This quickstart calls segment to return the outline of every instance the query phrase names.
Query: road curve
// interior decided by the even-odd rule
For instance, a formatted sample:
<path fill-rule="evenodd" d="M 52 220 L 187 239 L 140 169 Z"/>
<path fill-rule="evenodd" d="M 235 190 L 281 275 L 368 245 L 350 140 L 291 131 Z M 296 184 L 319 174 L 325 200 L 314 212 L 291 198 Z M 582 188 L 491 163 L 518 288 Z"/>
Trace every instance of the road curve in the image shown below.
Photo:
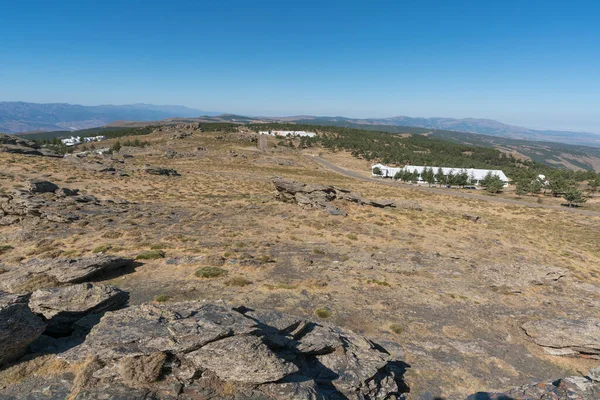
<path fill-rule="evenodd" d="M 414 190 L 437 193 L 439 194 L 498 203 L 518 205 L 536 208 L 542 208 L 575 213 L 584 215 L 600 217 L 600 212 L 585 210 L 578 208 L 572 208 L 560 206 L 537 204 L 513 199 L 499 198 L 495 197 L 478 195 L 473 193 L 462 193 L 431 187 L 427 187 L 408 185 L 380 178 L 368 178 L 354 171 L 343 168 L 321 158 L 316 156 L 311 156 L 315 161 L 321 165 L 331 170 L 347 177 L 389 186 L 402 187 L 410 190 Z"/>

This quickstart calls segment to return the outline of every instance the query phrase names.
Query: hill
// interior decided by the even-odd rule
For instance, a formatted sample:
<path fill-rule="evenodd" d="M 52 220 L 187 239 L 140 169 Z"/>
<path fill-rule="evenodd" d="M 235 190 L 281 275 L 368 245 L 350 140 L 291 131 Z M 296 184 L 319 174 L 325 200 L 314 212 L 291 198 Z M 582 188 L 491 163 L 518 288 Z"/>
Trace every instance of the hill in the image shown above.
<path fill-rule="evenodd" d="M 551 130 L 537 130 L 509 125 L 494 120 L 470 118 L 460 119 L 435 117 L 431 118 L 417 118 L 402 116 L 387 118 L 377 118 L 357 119 L 341 117 L 325 117 L 304 116 L 296 118 L 282 118 L 281 121 L 286 121 L 310 124 L 321 124 L 328 123 L 343 126 L 368 125 L 414 127 L 438 130 L 448 130 L 489 135 L 514 139 L 568 143 L 596 147 L 600 147 L 600 134 L 582 132 Z"/>
<path fill-rule="evenodd" d="M 0 325 L 0 360 L 9 357 L 14 363 L 0 369 L 0 399 L 45 398 L 142 398 L 169 399 L 198 398 L 287 400 L 299 392 L 306 398 L 336 399 L 403 398 L 376 394 L 397 382 L 388 375 L 394 371 L 407 399 L 463 399 L 474 392 L 504 389 L 563 376 L 581 375 L 598 365 L 596 341 L 584 341 L 583 333 L 596 339 L 600 286 L 598 240 L 600 213 L 600 198 L 597 194 L 580 209 L 560 207 L 562 199 L 542 194 L 522 196 L 518 204 L 513 189 L 494 196 L 458 189 L 437 189 L 370 178 L 370 163 L 332 145 L 370 143 L 385 157 L 385 142 L 398 141 L 418 157 L 431 157 L 468 147 L 420 135 L 400 135 L 326 127 L 329 137 L 315 143 L 269 137 L 263 147 L 245 126 L 224 123 L 158 128 L 140 138 L 146 145 L 136 147 L 133 138 L 108 139 L 102 146 L 123 145 L 112 154 L 82 154 L 58 158 L 0 152 L 0 290 L 16 294 L 0 293 L 0 321 L 16 321 Z M 321 164 L 321 159 L 363 174 L 365 180 L 343 175 Z M 472 157 L 478 163 L 498 155 L 498 151 L 485 148 Z M 393 201 L 397 207 L 379 207 Z M 345 397 L 329 395 L 333 389 Z M 281 191 L 283 179 L 289 189 Z"/>
<path fill-rule="evenodd" d="M 151 121 L 174 117 L 195 117 L 206 114 L 216 115 L 218 113 L 211 113 L 181 106 L 144 104 L 87 106 L 58 103 L 43 104 L 23 102 L 0 102 L 0 132 L 9 133 L 18 133 L 36 131 L 47 131 L 66 130 L 71 131 L 102 126 L 118 120 L 143 121 Z"/>

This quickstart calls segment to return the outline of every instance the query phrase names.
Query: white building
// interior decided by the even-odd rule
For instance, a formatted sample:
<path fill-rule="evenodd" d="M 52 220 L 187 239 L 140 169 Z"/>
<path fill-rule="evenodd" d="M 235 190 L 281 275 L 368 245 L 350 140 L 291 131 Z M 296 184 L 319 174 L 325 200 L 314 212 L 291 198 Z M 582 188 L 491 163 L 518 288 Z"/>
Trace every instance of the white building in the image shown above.
<path fill-rule="evenodd" d="M 443 174 L 447 175 L 451 174 L 456 175 L 465 172 L 468 174 L 469 178 L 473 184 L 478 185 L 485 178 L 488 173 L 498 176 L 504 184 L 504 187 L 508 186 L 509 178 L 500 170 L 495 170 L 467 168 L 463 168 L 441 167 Z M 440 167 L 418 166 L 407 165 L 401 168 L 393 167 L 389 167 L 382 164 L 376 164 L 372 166 L 372 170 L 376 167 L 378 167 L 382 173 L 380 176 L 392 178 L 401 170 L 418 173 L 418 181 L 423 183 L 422 174 L 426 168 L 431 168 L 436 174 Z M 372 173 L 373 177 L 378 175 Z"/>
<path fill-rule="evenodd" d="M 61 139 L 61 141 L 64 145 L 69 146 L 74 146 L 80 144 L 81 144 L 81 137 L 77 136 L 77 137 L 72 136 L 69 138 L 65 139 Z"/>
<path fill-rule="evenodd" d="M 78 145 L 82 143 L 97 142 L 101 141 L 106 140 L 106 136 L 101 136 L 87 137 L 81 138 L 80 136 L 74 137 L 76 136 L 72 136 L 69 138 L 65 139 L 61 139 L 61 141 L 64 145 L 69 146 L 73 146 Z"/>
<path fill-rule="evenodd" d="M 292 131 L 276 130 L 274 131 L 259 131 L 259 134 L 274 136 L 283 137 L 289 137 L 293 136 L 302 137 L 315 137 L 317 133 L 313 132 L 299 131 Z"/>
<path fill-rule="evenodd" d="M 105 138 L 107 137 L 99 135 L 101 136 L 88 137 L 84 137 L 83 140 L 86 143 L 93 142 L 97 142 L 102 141 L 107 139 Z"/>

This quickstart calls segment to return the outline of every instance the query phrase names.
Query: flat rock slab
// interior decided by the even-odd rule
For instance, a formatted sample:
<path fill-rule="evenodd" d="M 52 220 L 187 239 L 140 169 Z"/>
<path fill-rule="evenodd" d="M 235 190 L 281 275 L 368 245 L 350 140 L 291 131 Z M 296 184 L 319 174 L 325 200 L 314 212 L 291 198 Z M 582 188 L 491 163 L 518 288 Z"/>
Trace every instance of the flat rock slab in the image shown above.
<path fill-rule="evenodd" d="M 397 207 L 397 202 L 390 200 L 366 200 L 362 198 L 360 194 L 339 187 L 316 184 L 308 184 L 279 177 L 275 177 L 272 181 L 278 193 L 277 198 L 282 201 L 319 208 L 327 212 L 332 215 L 347 215 L 344 211 L 328 203 L 334 200 L 341 200 L 356 203 L 360 205 L 368 205 L 380 208 L 393 207 Z M 421 208 L 416 202 L 408 201 L 403 203 L 403 209 L 421 210 Z"/>
<path fill-rule="evenodd" d="M 507 288 L 510 290 L 518 291 L 532 286 L 551 285 L 555 284 L 566 277 L 568 273 L 566 269 L 554 266 L 536 264 L 514 263 L 513 264 L 491 265 L 487 265 L 480 268 L 478 272 L 490 286 L 498 288 Z"/>
<path fill-rule="evenodd" d="M 85 316 L 93 313 L 97 314 L 102 312 L 119 308 L 127 302 L 128 294 L 115 287 L 99 284 L 83 283 L 70 286 L 37 290 L 31 295 L 29 305 L 33 312 L 42 316 L 48 321 L 47 334 L 60 334 L 69 333 L 73 328 L 73 324 Z"/>
<path fill-rule="evenodd" d="M 29 308 L 27 304 L 27 298 L 23 296 L 8 294 L 4 292 L 0 292 L 0 366 L 17 359 L 24 354 L 29 344 L 36 340 L 42 333 L 45 329 L 46 325 L 41 318 L 33 313 Z"/>
<path fill-rule="evenodd" d="M 527 322 L 521 326 L 529 338 L 535 343 L 543 347 L 546 352 L 553 355 L 577 356 L 600 359 L 600 319 L 593 318 L 581 319 L 583 320 L 561 319 L 546 319 Z"/>
<path fill-rule="evenodd" d="M 596 400 L 600 399 L 600 383 L 584 377 L 568 377 L 560 379 L 528 385 L 513 389 L 503 393 L 496 393 L 480 392 L 467 397 L 466 400 L 531 400 L 535 399 L 554 400 Z"/>
<path fill-rule="evenodd" d="M 0 283 L 0 290 L 11 292 L 33 291 L 38 289 L 58 286 L 69 283 L 78 283 L 87 281 L 102 273 L 112 271 L 121 268 L 127 267 L 132 265 L 133 259 L 115 256 L 98 254 L 97 255 L 75 259 L 67 258 L 59 258 L 51 260 L 34 260 L 30 262 L 13 267 L 3 274 Z"/>
<path fill-rule="evenodd" d="M 209 370 L 213 372 L 221 379 L 227 381 L 255 384 L 274 382 L 279 380 L 290 374 L 298 371 L 298 367 L 291 363 L 276 356 L 258 336 L 240 335 L 226 338 L 209 344 L 187 355 L 198 368 Z"/>

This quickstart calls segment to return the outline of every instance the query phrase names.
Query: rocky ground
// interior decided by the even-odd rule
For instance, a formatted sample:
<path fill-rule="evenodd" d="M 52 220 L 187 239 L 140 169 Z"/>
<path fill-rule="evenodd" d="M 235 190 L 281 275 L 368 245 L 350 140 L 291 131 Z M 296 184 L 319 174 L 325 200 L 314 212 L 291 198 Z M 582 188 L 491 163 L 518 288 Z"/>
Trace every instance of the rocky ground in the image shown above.
<path fill-rule="evenodd" d="M 145 137 L 150 147 L 123 147 L 119 154 L 59 158 L 0 152 L 0 265 L 0 289 L 8 293 L 0 306 L 30 321 L 23 342 L 14 344 L 0 374 L 0 385 L 6 396 L 18 388 L 51 386 L 58 397 L 81 392 L 80 398 L 97 398 L 93 391 L 108 385 L 127 394 L 120 384 L 140 390 L 139 398 L 174 395 L 161 386 L 176 379 L 180 394 L 197 384 L 196 378 L 181 378 L 181 352 L 165 342 L 134 352 L 109 335 L 108 321 L 151 327 L 151 314 L 194 315 L 208 303 L 247 322 L 247 309 L 278 311 L 294 319 L 369 339 L 375 354 L 386 354 L 369 373 L 348 385 L 324 379 L 328 389 L 374 397 L 370 379 L 390 362 L 403 371 L 388 369 L 389 392 L 413 399 L 462 399 L 479 391 L 478 398 L 496 398 L 513 387 L 551 381 L 534 387 L 557 396 L 575 384 L 590 399 L 598 390 L 588 371 L 600 365 L 598 358 L 600 287 L 600 219 L 550 210 L 498 204 L 383 186 L 339 176 L 311 161 L 311 154 L 328 153 L 319 148 L 293 149 L 270 139 L 267 151 L 260 151 L 249 133 L 203 132 L 196 127 L 167 128 Z M 231 348 L 247 347 L 259 352 L 282 375 L 251 383 L 260 395 L 287 396 L 271 384 L 303 371 L 298 393 L 318 393 L 323 381 L 303 370 L 307 357 L 293 344 L 291 361 L 267 340 L 260 317 L 251 331 L 234 332 L 190 352 L 217 354 Z M 187 348 L 184 359 L 211 376 L 204 386 L 223 395 L 226 368 L 201 355 L 189 358 Z M 127 353 L 133 366 L 149 364 L 142 385 L 116 364 L 110 345 L 94 359 L 94 353 L 109 342 Z M 531 389 L 521 388 L 510 393 L 515 398 L 536 398 Z M 285 340 L 297 340 L 288 328 L 277 333 Z M 93 379 L 75 374 L 87 364 Z M 100 319 L 104 312 L 122 307 L 127 300 L 130 306 Z M 83 361 L 70 356 L 76 353 L 93 356 Z M 57 305 L 57 296 L 71 306 Z M 232 367 L 245 361 L 233 358 Z M 335 368 L 349 369 L 335 361 Z"/>

